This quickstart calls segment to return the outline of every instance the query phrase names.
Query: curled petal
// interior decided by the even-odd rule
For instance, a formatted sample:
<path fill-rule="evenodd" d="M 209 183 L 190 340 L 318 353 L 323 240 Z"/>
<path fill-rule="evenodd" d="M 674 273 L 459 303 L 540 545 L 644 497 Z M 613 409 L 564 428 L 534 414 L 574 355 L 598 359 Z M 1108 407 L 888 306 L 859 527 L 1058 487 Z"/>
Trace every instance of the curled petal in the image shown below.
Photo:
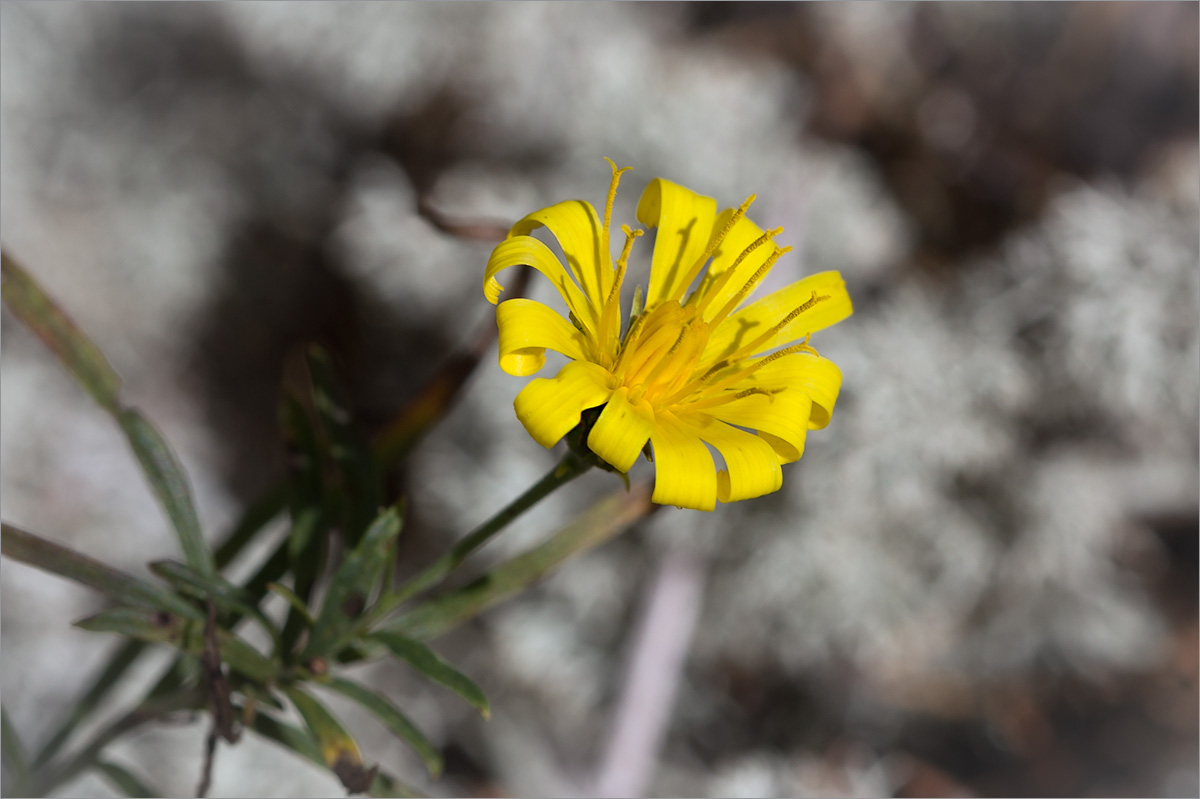
<path fill-rule="evenodd" d="M 821 356 L 803 352 L 781 358 L 765 366 L 751 377 L 763 387 L 784 386 L 802 392 L 811 398 L 812 406 L 807 423 L 808 429 L 821 429 L 828 425 L 840 390 L 842 376 L 840 370 L 834 362 Z"/>
<path fill-rule="evenodd" d="M 695 433 L 690 431 L 670 411 L 656 414 L 654 431 L 651 436 L 656 469 L 655 486 L 651 501 L 655 503 L 707 511 L 714 510 L 717 494 L 717 479 L 713 459 L 707 447 Z"/>
<path fill-rule="evenodd" d="M 547 227 L 557 240 L 563 251 L 569 267 L 575 275 L 592 305 L 600 308 L 611 286 L 613 269 L 610 254 L 601 252 L 602 223 L 594 207 L 585 201 L 573 200 L 559 203 L 529 214 L 513 226 L 509 236 L 523 236 L 540 227 Z"/>
<path fill-rule="evenodd" d="M 586 324 L 590 322 L 594 329 L 594 318 L 591 307 L 585 296 L 554 254 L 545 244 L 529 236 L 518 236 L 504 240 L 494 249 L 486 267 L 483 288 L 486 298 L 495 305 L 503 288 L 496 279 L 496 273 L 513 266 L 526 265 L 539 271 L 553 283 L 564 299 L 570 311 Z"/>
<path fill-rule="evenodd" d="M 515 398 L 514 407 L 518 418 L 535 441 L 547 448 L 554 446 L 563 436 L 578 424 L 583 410 L 604 404 L 612 393 L 612 375 L 602 367 L 588 361 L 571 361 L 564 366 L 553 379 L 538 378 L 531 381 Z"/>
<path fill-rule="evenodd" d="M 788 387 L 773 395 L 751 394 L 735 401 L 708 410 L 714 417 L 730 424 L 757 430 L 761 438 L 770 445 L 782 463 L 789 463 L 798 460 L 803 453 L 812 405 L 810 397 L 799 387 Z"/>
<path fill-rule="evenodd" d="M 712 331 L 704 357 L 705 362 L 712 363 L 755 341 L 796 311 L 811 302 L 810 306 L 796 314 L 792 320 L 744 355 L 758 354 L 790 343 L 845 319 L 852 313 L 852 305 L 840 273 L 831 271 L 811 275 L 771 294 L 733 313 Z"/>
<path fill-rule="evenodd" d="M 679 416 L 684 426 L 720 452 L 728 469 L 717 472 L 717 498 L 724 503 L 757 497 L 779 490 L 782 484 L 782 472 L 779 459 L 771 445 L 763 439 L 733 427 L 704 414 Z"/>
<path fill-rule="evenodd" d="M 499 333 L 499 364 L 504 371 L 515 376 L 529 376 L 540 370 L 546 361 L 545 350 L 551 349 L 575 360 L 584 360 L 587 341 L 582 333 L 559 314 L 544 304 L 529 299 L 511 299 L 497 306 L 496 317 Z"/>
<path fill-rule="evenodd" d="M 652 181 L 645 189 L 637 207 L 637 219 L 644 225 L 658 228 L 652 259 L 648 290 L 646 296 L 646 306 L 651 307 L 682 292 L 684 280 L 689 280 L 688 275 L 709 244 L 716 215 L 716 200 L 660 178 Z"/>
<path fill-rule="evenodd" d="M 627 387 L 622 386 L 613 393 L 589 434 L 587 445 L 594 453 L 621 472 L 627 472 L 632 466 L 654 429 L 654 413 L 649 403 L 644 400 L 634 404 L 629 401 Z"/>

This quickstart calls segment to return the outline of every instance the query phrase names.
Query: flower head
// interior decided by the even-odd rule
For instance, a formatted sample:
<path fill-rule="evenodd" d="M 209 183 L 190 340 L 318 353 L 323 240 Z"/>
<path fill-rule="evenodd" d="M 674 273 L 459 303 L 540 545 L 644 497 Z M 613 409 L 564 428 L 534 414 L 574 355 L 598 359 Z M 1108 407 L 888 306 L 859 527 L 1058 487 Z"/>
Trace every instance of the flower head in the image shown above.
<path fill-rule="evenodd" d="M 613 172 L 603 219 L 589 203 L 572 199 L 526 215 L 494 250 L 485 269 L 484 293 L 494 305 L 503 289 L 494 276 L 516 264 L 534 267 L 555 285 L 566 304 L 570 321 L 543 303 L 515 298 L 497 305 L 500 366 L 511 375 L 530 376 L 543 368 L 546 348 L 572 359 L 552 378 L 533 379 L 515 398 L 515 412 L 531 436 L 548 449 L 588 417 L 587 447 L 619 472 L 627 472 L 649 441 L 657 469 L 653 502 L 700 509 L 775 492 L 782 484 L 781 465 L 801 458 L 807 431 L 828 425 L 841 382 L 840 370 L 808 344 L 810 334 L 848 317 L 853 310 L 841 276 L 834 271 L 811 275 L 756 301 L 748 302 L 778 259 L 790 249 L 773 243 L 782 229 L 763 231 L 745 215 L 754 198 L 718 214 L 715 200 L 660 178 L 648 184 L 637 206 L 637 220 L 658 229 L 644 301 L 639 309 L 640 286 L 629 319 L 622 315 L 620 295 L 632 246 L 643 231 L 623 226 L 625 245 L 614 264 L 610 247 L 612 205 L 623 170 L 611 162 Z M 542 242 L 528 234 L 540 227 L 547 227 L 561 246 L 567 266 Z M 722 456 L 726 468 L 717 472 L 709 446 Z"/>

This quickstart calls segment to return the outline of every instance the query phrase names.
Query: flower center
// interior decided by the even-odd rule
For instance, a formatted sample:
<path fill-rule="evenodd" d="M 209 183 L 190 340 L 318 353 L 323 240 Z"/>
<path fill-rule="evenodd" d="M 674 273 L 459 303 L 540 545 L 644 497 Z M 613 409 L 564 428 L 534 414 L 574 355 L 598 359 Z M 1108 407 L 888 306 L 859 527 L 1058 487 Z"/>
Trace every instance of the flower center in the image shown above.
<path fill-rule="evenodd" d="M 663 303 L 635 319 L 623 341 L 614 372 L 620 384 L 630 388 L 630 400 L 635 403 L 644 399 L 656 408 L 690 380 L 707 343 L 710 328 L 692 307 L 681 307 L 678 301 L 672 300 Z"/>

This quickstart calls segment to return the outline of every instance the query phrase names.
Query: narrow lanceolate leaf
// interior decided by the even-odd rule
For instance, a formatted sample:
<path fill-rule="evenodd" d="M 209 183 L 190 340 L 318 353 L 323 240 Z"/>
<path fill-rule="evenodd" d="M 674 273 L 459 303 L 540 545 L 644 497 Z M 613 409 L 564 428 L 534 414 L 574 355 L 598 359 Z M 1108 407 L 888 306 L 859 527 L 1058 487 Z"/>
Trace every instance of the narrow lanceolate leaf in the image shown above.
<path fill-rule="evenodd" d="M 204 653 L 204 622 L 185 619 L 162 612 L 152 612 L 131 608 L 114 608 L 78 621 L 74 626 L 94 632 L 111 632 L 149 642 L 170 645 L 197 657 Z M 268 683 L 276 677 L 277 665 L 243 640 L 227 630 L 217 630 L 219 658 L 234 670 L 259 683 Z"/>
<path fill-rule="evenodd" d="M 147 648 L 147 643 L 137 640 L 126 640 L 110 657 L 104 668 L 86 691 L 76 702 L 66 719 L 62 721 L 34 758 L 34 767 L 38 768 L 55 756 L 72 734 L 80 725 L 102 702 L 112 688 Z"/>
<path fill-rule="evenodd" d="M 82 584 L 100 592 L 115 600 L 141 608 L 164 611 L 193 619 L 203 619 L 203 613 L 175 594 L 113 568 L 73 550 L 8 524 L 3 524 L 0 528 L 0 551 L 5 556 Z"/>
<path fill-rule="evenodd" d="M 334 576 L 301 659 L 332 655 L 343 643 L 346 635 L 363 611 L 368 597 L 380 580 L 391 551 L 391 544 L 401 529 L 401 517 L 397 508 L 390 508 L 379 515 L 357 546 L 344 561 Z"/>
<path fill-rule="evenodd" d="M 327 766 L 320 747 L 312 735 L 300 728 L 288 723 L 276 719 L 271 715 L 258 712 L 248 726 L 256 733 L 294 752 L 304 758 L 323 767 Z"/>
<path fill-rule="evenodd" d="M 382 771 L 376 774 L 367 793 L 373 797 L 398 797 L 402 799 L 419 799 L 426 796 L 409 785 Z"/>
<path fill-rule="evenodd" d="M 242 588 L 233 584 L 219 574 L 203 575 L 186 565 L 175 561 L 165 560 L 151 563 L 149 567 L 152 572 L 164 579 L 181 592 L 203 599 L 210 597 L 222 612 L 252 617 L 267 633 L 279 649 L 279 631 L 258 607 L 251 596 Z"/>
<path fill-rule="evenodd" d="M 327 767 L 321 748 L 307 731 L 288 723 L 280 721 L 267 714 L 259 713 L 246 725 L 259 735 L 322 767 Z M 369 787 L 370 796 L 401 797 L 420 797 L 420 793 L 389 775 L 378 771 Z"/>
<path fill-rule="evenodd" d="M 646 486 L 638 486 L 628 493 L 621 491 L 598 502 L 541 545 L 505 563 L 460 589 L 419 606 L 394 620 L 388 627 L 416 639 L 427 640 L 442 634 L 523 590 L 568 558 L 586 551 L 614 537 L 657 507 L 650 504 L 650 492 Z"/>
<path fill-rule="evenodd" d="M 189 564 L 202 573 L 214 572 L 212 554 L 204 543 L 186 479 L 173 453 L 159 432 L 137 411 L 123 407 L 119 396 L 121 381 L 101 351 L 86 337 L 7 253 L 1 256 L 3 283 L 0 292 L 11 310 L 40 337 L 98 403 L 112 414 L 121 426 L 157 497 L 179 537 Z"/>
<path fill-rule="evenodd" d="M 16 782 L 23 782 L 29 771 L 28 757 L 19 737 L 4 707 L 0 704 L 0 754 L 3 758 L 3 762 L 9 773 Z"/>
<path fill-rule="evenodd" d="M 351 546 L 355 545 L 382 505 L 382 481 L 380 472 L 367 440 L 354 425 L 348 396 L 341 386 L 328 353 L 315 345 L 307 352 L 307 363 L 312 382 L 313 401 L 328 448 L 328 453 L 337 471 L 341 484 L 341 490 L 337 495 L 342 503 L 342 528 L 344 536 Z"/>
<path fill-rule="evenodd" d="M 108 761 L 97 761 L 96 766 L 97 770 L 103 775 L 111 785 L 127 797 L 158 797 L 164 795 L 162 791 L 148 786 L 144 781 L 122 766 Z"/>
<path fill-rule="evenodd" d="M 437 749 L 413 723 L 412 721 L 383 696 L 352 681 L 336 677 L 322 684 L 340 693 L 357 702 L 369 710 L 393 733 L 410 744 L 423 760 L 431 776 L 435 778 L 440 775 L 443 765 L 441 754 Z"/>
<path fill-rule="evenodd" d="M 300 714 L 318 746 L 323 761 L 338 777 L 350 793 L 367 792 L 375 777 L 378 768 L 364 769 L 357 744 L 337 719 L 317 700 L 298 686 L 294 685 L 283 689 L 287 696 Z"/>
<path fill-rule="evenodd" d="M 369 636 L 369 640 L 380 643 L 398 657 L 426 676 L 457 693 L 480 712 L 484 718 L 490 717 L 490 705 L 482 691 L 471 679 L 444 661 L 427 645 L 392 631 L 382 631 Z"/>
<path fill-rule="evenodd" d="M 281 402 L 279 416 L 288 454 L 288 502 L 291 526 L 286 545 L 294 592 L 300 603 L 289 612 L 281 637 L 284 646 L 290 653 L 304 628 L 312 623 L 306 623 L 307 611 L 302 615 L 297 608 L 307 605 L 318 577 L 324 568 L 331 515 L 325 511 L 326 496 L 321 452 L 314 423 L 300 402 L 289 394 Z"/>
<path fill-rule="evenodd" d="M 63 364 L 97 402 L 115 414 L 119 409 L 120 379 L 103 354 L 47 296 L 33 278 L 5 251 L 0 256 L 3 283 L 0 292 L 9 309 L 49 347 Z"/>
<path fill-rule="evenodd" d="M 186 476 L 172 451 L 159 431 L 135 409 L 125 409 L 119 415 L 119 420 L 128 438 L 129 442 L 151 485 L 178 536 L 189 565 L 202 574 L 211 574 L 216 571 L 212 553 L 204 540 Z"/>

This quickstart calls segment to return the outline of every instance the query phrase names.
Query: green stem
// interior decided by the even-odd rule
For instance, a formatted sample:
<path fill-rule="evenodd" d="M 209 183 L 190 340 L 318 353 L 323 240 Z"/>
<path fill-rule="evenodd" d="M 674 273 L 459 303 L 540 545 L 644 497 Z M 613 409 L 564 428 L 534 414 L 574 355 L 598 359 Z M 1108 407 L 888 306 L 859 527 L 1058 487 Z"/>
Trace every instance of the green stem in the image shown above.
<path fill-rule="evenodd" d="M 362 619 L 355 632 L 363 634 L 410 598 L 438 584 L 473 552 L 484 545 L 495 535 L 524 512 L 557 489 L 589 470 L 592 465 L 571 450 L 558 465 L 524 493 L 453 546 L 450 551 L 393 592 L 383 597 Z"/>

